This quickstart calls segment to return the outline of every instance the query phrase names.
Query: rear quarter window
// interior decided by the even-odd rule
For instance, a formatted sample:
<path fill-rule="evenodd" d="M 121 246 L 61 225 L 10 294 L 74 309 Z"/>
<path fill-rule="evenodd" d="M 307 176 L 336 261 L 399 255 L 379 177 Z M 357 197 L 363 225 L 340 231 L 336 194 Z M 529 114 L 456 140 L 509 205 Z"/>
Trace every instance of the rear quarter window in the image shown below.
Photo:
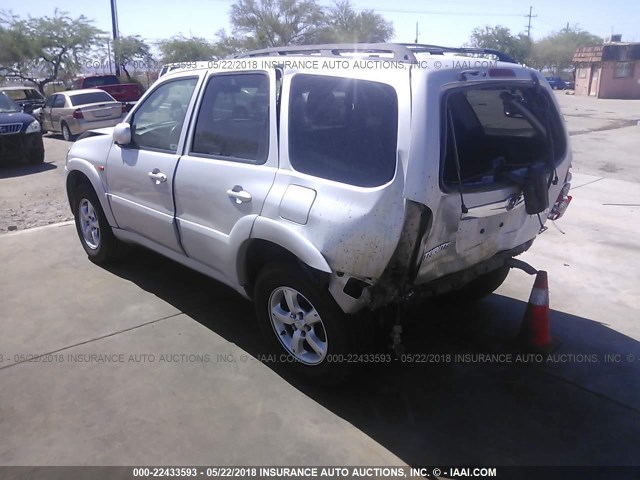
<path fill-rule="evenodd" d="M 364 187 L 381 186 L 391 180 L 395 174 L 398 119 L 398 105 L 396 92 L 391 86 L 377 82 L 337 77 L 299 74 L 292 79 L 289 107 L 289 156 L 292 167 L 297 171 L 339 182 Z"/>

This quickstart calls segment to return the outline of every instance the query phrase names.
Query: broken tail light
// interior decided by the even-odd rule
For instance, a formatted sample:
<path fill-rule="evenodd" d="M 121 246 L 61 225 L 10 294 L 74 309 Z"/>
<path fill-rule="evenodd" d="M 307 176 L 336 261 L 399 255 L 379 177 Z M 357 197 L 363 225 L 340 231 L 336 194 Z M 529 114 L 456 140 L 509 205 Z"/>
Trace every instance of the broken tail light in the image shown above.
<path fill-rule="evenodd" d="M 552 220 L 556 220 L 562 217 L 569 205 L 572 199 L 572 196 L 568 195 L 571 185 L 568 181 L 564 183 L 559 195 L 553 207 L 548 215 L 548 219 Z"/>

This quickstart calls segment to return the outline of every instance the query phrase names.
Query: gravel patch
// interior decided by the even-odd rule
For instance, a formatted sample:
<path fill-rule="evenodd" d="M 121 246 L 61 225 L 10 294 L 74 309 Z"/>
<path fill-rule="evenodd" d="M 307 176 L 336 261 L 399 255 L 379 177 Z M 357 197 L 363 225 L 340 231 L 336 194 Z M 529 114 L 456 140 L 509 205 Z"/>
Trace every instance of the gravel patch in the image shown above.
<path fill-rule="evenodd" d="M 66 153 L 71 143 L 52 137 L 44 137 L 46 162 L 38 166 L 24 163 L 8 163 L 0 161 L 0 235 L 35 227 L 44 226 L 73 219 L 69 206 L 64 185 L 64 168 Z"/>

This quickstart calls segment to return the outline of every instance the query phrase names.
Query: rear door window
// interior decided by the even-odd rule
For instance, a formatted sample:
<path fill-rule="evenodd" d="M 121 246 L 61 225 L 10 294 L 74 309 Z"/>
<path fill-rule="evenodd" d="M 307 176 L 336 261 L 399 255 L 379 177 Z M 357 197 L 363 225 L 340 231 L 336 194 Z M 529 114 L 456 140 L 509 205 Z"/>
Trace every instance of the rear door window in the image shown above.
<path fill-rule="evenodd" d="M 52 108 L 64 108 L 65 106 L 65 99 L 64 95 L 58 94 L 60 95 L 55 95 L 53 102 Z"/>
<path fill-rule="evenodd" d="M 372 187 L 382 185 L 390 181 L 395 175 L 398 120 L 398 107 L 397 96 L 392 86 L 376 82 L 338 77 L 299 74 L 292 79 L 289 107 L 289 157 L 292 167 L 298 171 L 323 178 L 362 187 Z"/>
<path fill-rule="evenodd" d="M 214 75 L 208 82 L 197 119 L 191 152 L 193 154 L 250 163 L 261 164 L 266 163 L 269 147 L 269 76 L 261 73 L 243 73 L 241 74 L 224 74 Z"/>

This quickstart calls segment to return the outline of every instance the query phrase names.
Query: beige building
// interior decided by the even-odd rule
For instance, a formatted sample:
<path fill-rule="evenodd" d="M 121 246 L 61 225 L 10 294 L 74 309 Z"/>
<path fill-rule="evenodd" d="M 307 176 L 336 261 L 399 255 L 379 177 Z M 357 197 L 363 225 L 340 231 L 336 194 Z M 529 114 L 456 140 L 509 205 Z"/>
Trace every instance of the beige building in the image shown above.
<path fill-rule="evenodd" d="M 589 95 L 599 98 L 622 99 L 640 99 L 640 43 L 625 43 L 614 41 L 601 45 L 578 48 L 574 55 L 573 60 L 576 68 L 575 91 L 576 95 Z M 614 35 L 613 39 L 617 40 Z"/>

